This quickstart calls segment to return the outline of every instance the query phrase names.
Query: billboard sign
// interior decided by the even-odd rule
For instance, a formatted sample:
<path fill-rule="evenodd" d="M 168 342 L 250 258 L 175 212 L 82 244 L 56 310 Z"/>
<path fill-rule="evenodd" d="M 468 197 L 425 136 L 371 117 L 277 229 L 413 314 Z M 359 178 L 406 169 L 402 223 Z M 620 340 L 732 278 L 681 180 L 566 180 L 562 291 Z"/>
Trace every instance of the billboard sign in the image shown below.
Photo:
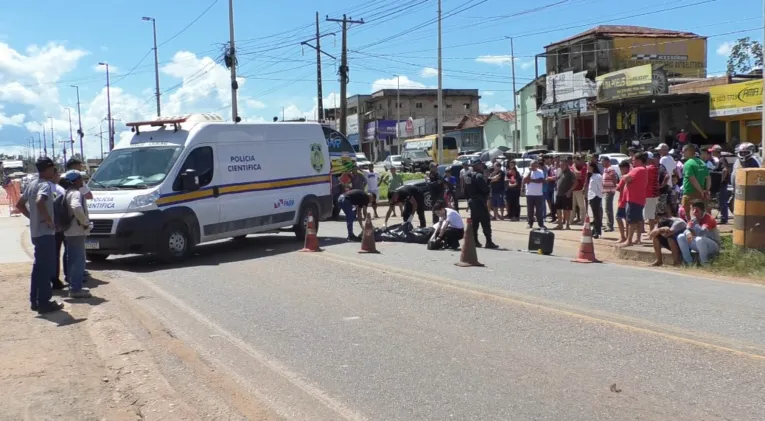
<path fill-rule="evenodd" d="M 359 118 L 358 114 L 352 114 L 347 116 L 346 122 L 347 126 L 346 131 L 347 129 L 347 135 L 356 134 L 360 133 L 359 132 Z"/>
<path fill-rule="evenodd" d="M 648 64 L 610 73 L 597 77 L 597 99 L 600 101 L 605 101 L 617 99 L 624 99 L 645 96 L 655 95 L 667 92 L 667 83 L 666 76 L 663 71 L 659 69 L 654 71 L 652 65 Z"/>
<path fill-rule="evenodd" d="M 544 100 L 545 104 L 561 103 L 578 99 L 592 97 L 596 96 L 596 83 L 588 79 L 585 72 L 574 73 L 571 71 L 547 76 L 546 81 L 546 96 Z"/>
<path fill-rule="evenodd" d="M 763 98 L 763 80 L 753 80 L 745 82 L 711 87 L 709 91 L 710 99 L 710 117 L 721 117 L 762 112 Z"/>
<path fill-rule="evenodd" d="M 669 78 L 682 77 L 705 78 L 707 65 L 707 41 L 703 38 L 678 38 L 666 37 L 660 38 L 626 37 L 613 39 L 614 68 L 619 70 L 647 64 L 652 64 L 657 67 L 661 65 Z"/>

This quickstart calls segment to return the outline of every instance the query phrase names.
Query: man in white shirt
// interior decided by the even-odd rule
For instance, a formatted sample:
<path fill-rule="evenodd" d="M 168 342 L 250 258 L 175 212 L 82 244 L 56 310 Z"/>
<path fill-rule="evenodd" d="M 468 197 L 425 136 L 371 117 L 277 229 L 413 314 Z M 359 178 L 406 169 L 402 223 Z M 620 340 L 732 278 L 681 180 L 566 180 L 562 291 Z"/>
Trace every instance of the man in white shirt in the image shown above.
<path fill-rule="evenodd" d="M 667 174 L 669 174 L 669 177 L 667 177 L 667 186 L 672 189 L 672 175 L 677 173 L 677 164 L 669 153 L 669 148 L 667 144 L 662 143 L 658 147 L 659 152 L 660 156 L 660 163 L 666 170 Z"/>
<path fill-rule="evenodd" d="M 375 219 L 379 218 L 377 211 L 377 201 L 379 190 L 379 178 L 378 174 L 374 170 L 374 164 L 370 164 L 367 170 L 364 171 L 364 175 L 367 181 L 367 190 L 370 195 L 372 195 L 372 199 L 370 204 L 373 210 L 374 216 Z"/>
<path fill-rule="evenodd" d="M 544 222 L 545 202 L 543 192 L 543 185 L 546 179 L 544 171 L 539 168 L 539 164 L 536 160 L 531 162 L 530 166 L 530 170 L 524 180 L 526 187 L 526 195 L 528 223 L 529 228 L 533 228 L 535 218 L 539 228 L 545 228 Z"/>
<path fill-rule="evenodd" d="M 464 237 L 464 222 L 459 213 L 452 209 L 445 207 L 443 201 L 438 201 L 433 206 L 433 212 L 437 214 L 439 218 L 439 222 L 433 227 L 436 229 L 435 238 L 443 240 L 444 247 L 455 250 L 460 248 L 459 241 Z"/>

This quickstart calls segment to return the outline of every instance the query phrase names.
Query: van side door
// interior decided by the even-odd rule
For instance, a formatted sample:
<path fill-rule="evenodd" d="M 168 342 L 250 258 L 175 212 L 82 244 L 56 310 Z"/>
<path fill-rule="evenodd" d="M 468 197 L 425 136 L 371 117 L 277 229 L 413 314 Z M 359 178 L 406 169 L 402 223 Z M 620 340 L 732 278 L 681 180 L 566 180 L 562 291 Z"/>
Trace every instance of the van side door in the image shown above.
<path fill-rule="evenodd" d="M 173 183 L 173 192 L 178 194 L 178 206 L 186 206 L 194 212 L 199 223 L 200 242 L 210 241 L 210 228 L 220 223 L 219 181 L 220 177 L 217 165 L 216 149 L 215 145 L 203 144 L 198 144 L 189 152 L 181 166 Z M 196 174 L 198 181 L 199 189 L 195 191 L 183 191 L 182 179 L 183 174 L 192 169 Z"/>

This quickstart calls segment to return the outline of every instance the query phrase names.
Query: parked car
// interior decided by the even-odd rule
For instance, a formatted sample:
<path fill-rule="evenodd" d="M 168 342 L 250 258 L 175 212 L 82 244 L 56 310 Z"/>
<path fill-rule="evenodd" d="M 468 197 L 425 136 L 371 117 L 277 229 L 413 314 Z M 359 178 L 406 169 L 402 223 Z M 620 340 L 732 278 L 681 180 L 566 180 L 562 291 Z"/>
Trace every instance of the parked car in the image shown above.
<path fill-rule="evenodd" d="M 428 211 L 432 210 L 432 208 L 434 201 L 432 197 L 427 183 L 425 179 L 420 179 L 418 180 L 412 180 L 405 183 L 407 185 L 414 185 L 423 193 L 424 199 L 425 210 Z M 456 209 L 457 205 L 457 197 L 455 196 L 456 192 L 453 186 L 449 186 L 451 193 L 452 202 L 451 207 Z M 441 173 L 441 168 L 439 168 L 439 173 Z"/>
<path fill-rule="evenodd" d="M 602 159 L 603 156 L 608 157 L 610 161 L 612 166 L 618 167 L 619 164 L 623 161 L 631 159 L 627 155 L 619 153 L 614 153 L 612 154 L 601 154 L 599 159 Z"/>
<path fill-rule="evenodd" d="M 385 159 L 384 163 L 384 167 L 386 171 L 390 171 L 391 168 L 395 168 L 400 171 L 403 167 L 402 159 L 401 155 L 390 155 Z"/>
<path fill-rule="evenodd" d="M 430 165 L 433 161 L 430 155 L 425 150 L 406 150 L 401 154 L 402 162 L 402 167 L 404 171 L 415 172 L 424 172 L 428 170 Z"/>
<path fill-rule="evenodd" d="M 364 153 L 360 152 L 356 152 L 356 165 L 360 168 L 366 168 L 373 163 L 366 157 Z"/>
<path fill-rule="evenodd" d="M 532 159 L 528 158 L 520 158 L 513 160 L 515 163 L 518 170 L 522 177 L 524 177 L 529 174 L 530 169 L 530 165 L 532 161 Z"/>

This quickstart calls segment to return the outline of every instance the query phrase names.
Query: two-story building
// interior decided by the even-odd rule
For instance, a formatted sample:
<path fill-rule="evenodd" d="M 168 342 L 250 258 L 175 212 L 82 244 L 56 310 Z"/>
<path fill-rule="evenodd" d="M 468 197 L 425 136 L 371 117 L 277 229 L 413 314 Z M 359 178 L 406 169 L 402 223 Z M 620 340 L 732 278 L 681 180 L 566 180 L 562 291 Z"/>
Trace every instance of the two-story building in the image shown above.
<path fill-rule="evenodd" d="M 611 25 L 601 25 L 545 47 L 545 52 L 537 56 L 537 64 L 541 58 L 545 59 L 546 80 L 555 80 L 555 87 L 551 88 L 551 83 L 545 82 L 545 98 L 539 110 L 543 120 L 543 131 L 546 144 L 558 150 L 595 150 L 597 145 L 612 141 L 615 130 L 633 131 L 636 135 L 643 128 L 658 128 L 658 111 L 634 115 L 634 120 L 622 121 L 619 127 L 613 127 L 617 120 L 606 111 L 595 107 L 596 91 L 592 89 L 598 76 L 646 64 L 663 69 L 670 81 L 675 80 L 701 79 L 706 77 L 706 38 L 693 33 L 635 26 Z M 561 96 L 560 88 L 564 88 L 565 95 Z M 665 133 L 655 133 L 659 137 L 663 137 Z"/>

